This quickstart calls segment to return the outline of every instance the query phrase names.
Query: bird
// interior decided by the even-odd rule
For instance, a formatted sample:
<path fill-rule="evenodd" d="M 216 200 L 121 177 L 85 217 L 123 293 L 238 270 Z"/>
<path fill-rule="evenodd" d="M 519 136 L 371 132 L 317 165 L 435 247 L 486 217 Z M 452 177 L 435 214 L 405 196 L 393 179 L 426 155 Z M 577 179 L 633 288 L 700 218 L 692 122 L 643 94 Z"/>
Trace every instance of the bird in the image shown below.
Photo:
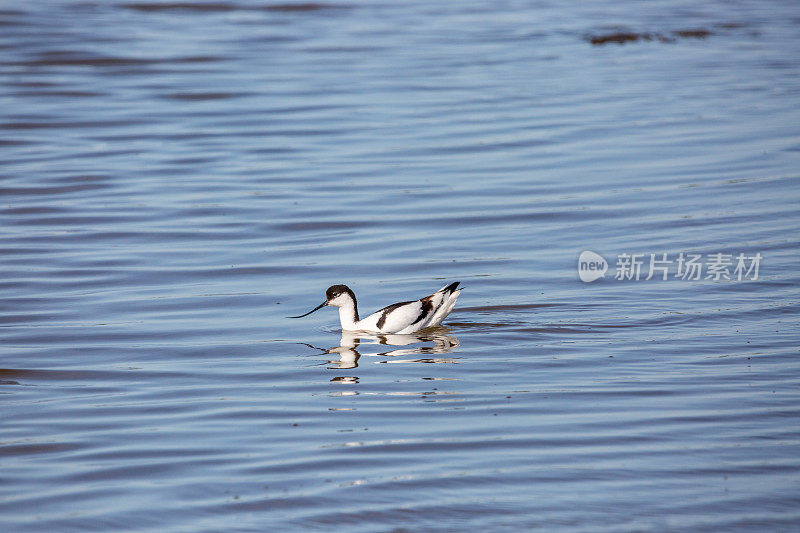
<path fill-rule="evenodd" d="M 342 330 L 394 334 L 404 334 L 413 333 L 429 327 L 439 325 L 452 310 L 461 291 L 458 287 L 460 282 L 454 282 L 421 299 L 396 303 L 383 308 L 363 319 L 359 319 L 356 296 L 347 285 L 333 285 L 326 290 L 326 299 L 318 306 L 305 314 L 286 318 L 302 318 L 326 306 L 338 307 Z"/>

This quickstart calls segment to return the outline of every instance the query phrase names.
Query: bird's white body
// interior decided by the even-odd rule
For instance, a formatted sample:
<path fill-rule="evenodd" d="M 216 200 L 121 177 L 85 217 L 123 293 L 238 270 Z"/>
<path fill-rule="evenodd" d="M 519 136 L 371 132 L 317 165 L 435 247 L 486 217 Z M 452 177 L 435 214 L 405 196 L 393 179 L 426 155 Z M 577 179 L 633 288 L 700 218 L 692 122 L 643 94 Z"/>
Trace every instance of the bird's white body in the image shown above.
<path fill-rule="evenodd" d="M 362 319 L 359 319 L 355 295 L 349 288 L 343 285 L 336 285 L 329 288 L 326 292 L 326 301 L 311 312 L 326 305 L 338 307 L 342 330 L 351 331 L 362 331 L 392 334 L 406 334 L 416 332 L 428 327 L 439 325 L 452 310 L 461 291 L 457 287 L 459 282 L 455 282 L 426 297 L 412 301 L 397 303 L 386 307 Z"/>

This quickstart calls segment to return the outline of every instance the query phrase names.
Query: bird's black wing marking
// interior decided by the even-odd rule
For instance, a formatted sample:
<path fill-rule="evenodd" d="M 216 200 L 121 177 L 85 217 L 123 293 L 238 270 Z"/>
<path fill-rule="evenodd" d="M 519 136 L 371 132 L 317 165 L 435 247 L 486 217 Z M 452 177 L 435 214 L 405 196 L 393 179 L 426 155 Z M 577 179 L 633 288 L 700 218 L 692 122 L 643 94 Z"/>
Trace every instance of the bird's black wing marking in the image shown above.
<path fill-rule="evenodd" d="M 376 325 L 379 329 L 382 328 L 386 321 L 387 317 L 390 313 L 398 308 L 408 304 L 413 303 L 413 301 L 408 301 L 404 302 L 401 302 L 390 305 L 378 311 L 382 313 L 378 320 Z"/>
<path fill-rule="evenodd" d="M 460 282 L 454 282 L 441 290 L 440 292 L 442 292 L 451 293 L 455 291 L 458 286 Z"/>
<path fill-rule="evenodd" d="M 421 308 L 420 313 L 416 319 L 412 323 L 412 325 L 417 323 L 426 318 L 432 309 L 433 308 L 432 295 L 420 300 L 421 304 Z"/>

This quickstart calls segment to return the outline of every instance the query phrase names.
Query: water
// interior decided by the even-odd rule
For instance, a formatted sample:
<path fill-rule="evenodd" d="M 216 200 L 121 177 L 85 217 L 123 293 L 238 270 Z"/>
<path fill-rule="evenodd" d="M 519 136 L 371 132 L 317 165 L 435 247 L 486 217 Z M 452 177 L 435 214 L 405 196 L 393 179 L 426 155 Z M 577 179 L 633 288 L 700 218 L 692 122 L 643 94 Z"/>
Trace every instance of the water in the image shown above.
<path fill-rule="evenodd" d="M 800 363 L 798 357 L 800 146 L 800 10 L 795 2 L 597 2 L 568 5 L 545 2 L 369 2 L 291 5 L 242 0 L 196 3 L 63 1 L 7 3 L 0 12 L 0 169 L 1 346 L 0 519 L 3 531 L 262 531 L 266 530 L 429 531 L 483 530 L 648 531 L 787 531 L 800 524 Z M 341 337 L 335 312 L 326 309 L 301 320 L 284 319 L 317 306 L 329 284 L 346 283 L 355 290 L 363 313 L 429 292 L 458 279 L 467 287 L 444 328 L 405 338 Z M 762 254 L 758 280 L 701 280 L 669 279 L 614 280 L 618 254 Z M 579 282 L 576 259 L 584 249 L 604 255 L 611 267 L 603 281 Z M 593 46 L 589 40 L 617 32 L 664 37 Z"/>

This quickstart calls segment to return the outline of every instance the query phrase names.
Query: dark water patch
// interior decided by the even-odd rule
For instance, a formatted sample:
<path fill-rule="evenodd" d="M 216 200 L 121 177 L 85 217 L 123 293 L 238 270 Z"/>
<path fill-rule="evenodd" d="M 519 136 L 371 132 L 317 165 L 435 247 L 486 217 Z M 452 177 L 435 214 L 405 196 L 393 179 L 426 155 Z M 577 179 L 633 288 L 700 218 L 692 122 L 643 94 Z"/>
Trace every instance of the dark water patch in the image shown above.
<path fill-rule="evenodd" d="M 71 443 L 4 443 L 0 445 L 0 457 L 13 457 L 37 455 L 48 454 L 59 454 L 71 452 L 85 448 L 85 444 Z"/>
<path fill-rule="evenodd" d="M 257 4 L 251 5 L 235 2 L 138 2 L 121 4 L 120 7 L 132 10 L 146 12 L 163 12 L 174 11 L 204 13 L 213 13 L 237 11 L 261 11 L 291 13 L 314 12 L 319 11 L 341 9 L 345 6 L 340 5 L 316 3 Z"/>
<path fill-rule="evenodd" d="M 578 325 L 566 324 L 568 325 L 544 325 L 537 327 L 516 327 L 510 326 L 509 330 L 517 333 L 548 334 L 560 335 L 575 334 L 592 334 L 596 335 L 603 332 L 603 329 L 592 326 L 581 327 Z"/>
<path fill-rule="evenodd" d="M 713 35 L 713 31 L 706 29 L 684 29 L 682 30 L 676 30 L 668 33 L 656 32 L 644 32 L 622 31 L 600 34 L 590 34 L 585 36 L 584 39 L 593 45 L 603 45 L 611 43 L 618 44 L 641 41 L 655 41 L 667 43 L 674 42 L 679 39 L 705 39 Z"/>
<path fill-rule="evenodd" d="M 85 183 L 67 186 L 54 186 L 30 187 L 0 187 L 0 195 L 4 196 L 57 195 L 95 190 L 105 189 L 111 187 L 107 184 L 99 183 Z"/>
<path fill-rule="evenodd" d="M 488 322 L 470 321 L 468 322 L 453 320 L 448 321 L 448 325 L 455 328 L 460 328 L 467 329 L 471 328 L 476 329 L 485 329 L 487 330 L 497 328 L 511 327 L 517 325 L 524 324 L 519 321 L 512 321 L 508 320 L 500 322 Z"/>
<path fill-rule="evenodd" d="M 88 383 L 92 383 L 104 381 L 123 381 L 132 375 L 128 372 L 89 370 L 56 370 L 34 369 L 0 369 L 0 377 L 32 382 L 69 381 L 82 381 Z"/>
<path fill-rule="evenodd" d="M 9 147 L 18 146 L 23 146 L 28 145 L 35 144 L 35 142 L 30 140 L 14 139 L 0 139 L 0 146 L 11 146 Z"/>
<path fill-rule="evenodd" d="M 30 21 L 26 20 L 27 12 L 7 9 L 2 9 L 0 12 L 0 27 L 9 27 L 16 28 L 34 26 L 35 24 Z M 11 48 L 6 46 L 0 46 L 0 48 Z"/>
<path fill-rule="evenodd" d="M 7 327 L 8 325 L 21 324 L 33 322 L 46 323 L 51 323 L 64 318 L 69 315 L 65 313 L 55 314 L 57 313 L 49 314 L 44 314 L 32 313 L 34 314 L 0 315 L 0 327 Z"/>
<path fill-rule="evenodd" d="M 274 4 L 263 6 L 262 8 L 270 11 L 291 12 L 299 12 L 316 11 L 330 9 L 340 9 L 344 6 L 331 4 L 311 3 L 287 3 L 285 4 Z"/>
<path fill-rule="evenodd" d="M 61 50 L 44 52 L 36 59 L 29 59 L 16 63 L 6 63 L 8 64 L 38 67 L 43 66 L 79 66 L 102 67 L 134 67 L 170 64 L 192 64 L 213 63 L 224 61 L 223 57 L 195 55 L 158 58 L 154 57 L 147 58 L 143 57 L 110 56 L 91 54 L 78 50 Z"/>
<path fill-rule="evenodd" d="M 322 46 L 304 46 L 301 51 L 313 54 L 339 54 L 358 55 L 368 53 L 379 53 L 386 50 L 385 49 L 377 46 L 360 45 L 347 47 L 341 46 L 336 47 Z M 428 86 L 423 88 L 428 91 L 434 91 L 438 89 Z M 422 89 L 422 87 L 418 87 L 418 89 Z"/>
<path fill-rule="evenodd" d="M 114 223 L 125 223 L 145 219 L 141 216 L 125 216 L 118 214 L 113 214 L 106 216 L 66 216 L 44 217 L 26 217 L 23 219 L 17 219 L 10 223 L 15 225 L 28 226 L 69 227 L 99 225 Z"/>
<path fill-rule="evenodd" d="M 542 139 L 522 139 L 514 141 L 494 142 L 487 141 L 470 144 L 465 144 L 454 146 L 449 146 L 435 145 L 427 147 L 422 147 L 404 151 L 401 155 L 411 157 L 416 157 L 428 155 L 438 156 L 442 156 L 464 154 L 474 154 L 482 152 L 493 152 L 509 150 L 531 149 L 551 144 L 551 141 Z"/>
<path fill-rule="evenodd" d="M 268 155 L 280 155 L 293 154 L 301 152 L 300 148 L 287 146 L 283 146 L 281 147 L 255 147 L 248 150 L 248 152 L 253 154 Z"/>
<path fill-rule="evenodd" d="M 142 2 L 140 3 L 131 3 L 121 4 L 121 7 L 132 10 L 149 12 L 170 11 L 178 10 L 181 11 L 208 12 L 228 12 L 237 9 L 237 4 L 231 3 L 199 2 Z"/>
<path fill-rule="evenodd" d="M 0 130 L 28 130 L 51 129 L 62 129 L 66 130 L 77 129 L 114 128 L 125 126 L 131 126 L 141 124 L 142 120 L 130 119 L 125 120 L 85 121 L 70 121 L 66 120 L 58 121 L 49 120 L 33 121 L 21 121 L 0 123 Z"/>
<path fill-rule="evenodd" d="M 486 211 L 482 213 L 458 214 L 446 216 L 426 215 L 417 217 L 405 224 L 417 226 L 428 226 L 433 225 L 443 228 L 457 228 L 484 225 L 506 225 L 520 223 L 528 223 L 533 224 L 537 221 L 566 221 L 575 223 L 597 221 L 604 221 L 615 217 L 620 211 L 605 209 L 593 208 L 586 206 L 580 206 L 565 210 L 553 209 L 540 210 L 536 209 L 498 211 Z M 629 216 L 635 216 L 634 212 Z M 398 219 L 397 223 L 402 223 Z"/>
<path fill-rule="evenodd" d="M 511 304 L 501 305 L 467 306 L 460 306 L 457 310 L 456 314 L 479 313 L 500 313 L 504 311 L 512 311 L 534 309 L 550 307 L 557 307 L 565 305 L 561 303 L 538 303 L 534 304 Z"/>
<path fill-rule="evenodd" d="M 122 331 L 115 327 L 100 323 L 95 325 L 57 328 L 48 333 L 38 328 L 20 328 L 12 334 L 6 334 L 5 341 L 8 346 L 32 346 L 41 344 L 45 342 L 55 347 L 64 347 L 78 343 L 84 346 L 110 348 L 118 344 L 133 345 L 150 343 L 151 346 L 163 345 L 177 336 L 205 336 L 208 340 L 223 335 L 225 330 L 221 328 L 209 329 L 193 327 L 189 325 L 176 325 L 166 322 L 160 327 L 155 327 L 145 332 L 136 331 L 136 324 L 130 324 Z"/>
<path fill-rule="evenodd" d="M 26 13 L 24 11 L 5 8 L 1 8 L 3 9 L 0 9 L 0 17 L 11 17 L 22 16 Z"/>
<path fill-rule="evenodd" d="M 279 138 L 286 137 L 290 138 L 297 137 L 323 137 L 328 138 L 348 135 L 347 129 L 308 128 L 300 127 L 295 128 L 277 128 L 239 131 L 238 136 L 243 138 L 254 137 L 261 139 L 267 139 L 275 137 Z M 216 127 L 225 126 L 227 124 L 217 124 Z M 238 126 L 243 126 L 240 122 Z"/>
<path fill-rule="evenodd" d="M 4 215 L 37 215 L 61 213 L 68 212 L 69 210 L 62 206 L 41 205 L 43 206 L 12 207 L 7 207 L 0 210 Z"/>
<path fill-rule="evenodd" d="M 274 229 L 278 231 L 287 232 L 332 232 L 344 230 L 353 230 L 365 226 L 367 222 L 354 222 L 330 220 L 328 221 L 302 222 L 284 223 L 275 225 Z M 375 225 L 373 221 L 370 225 Z"/>
<path fill-rule="evenodd" d="M 64 98 L 96 98 L 106 96 L 108 94 L 98 91 L 61 90 L 37 90 L 35 91 L 19 91 L 11 94 L 17 97 L 41 97 Z"/>
<path fill-rule="evenodd" d="M 171 100 L 186 101 L 222 100 L 227 99 L 239 98 L 249 95 L 246 93 L 222 92 L 215 92 L 217 93 L 209 92 L 204 93 L 196 92 L 190 93 L 176 93 L 163 95 L 162 98 Z"/>
<path fill-rule="evenodd" d="M 677 30 L 672 32 L 672 35 L 682 38 L 691 38 L 704 39 L 714 34 L 710 30 L 704 29 L 687 29 L 683 30 Z"/>
<path fill-rule="evenodd" d="M 749 27 L 752 25 L 748 22 L 740 22 L 727 22 L 719 23 L 715 24 L 715 27 L 726 29 L 737 29 Z"/>

